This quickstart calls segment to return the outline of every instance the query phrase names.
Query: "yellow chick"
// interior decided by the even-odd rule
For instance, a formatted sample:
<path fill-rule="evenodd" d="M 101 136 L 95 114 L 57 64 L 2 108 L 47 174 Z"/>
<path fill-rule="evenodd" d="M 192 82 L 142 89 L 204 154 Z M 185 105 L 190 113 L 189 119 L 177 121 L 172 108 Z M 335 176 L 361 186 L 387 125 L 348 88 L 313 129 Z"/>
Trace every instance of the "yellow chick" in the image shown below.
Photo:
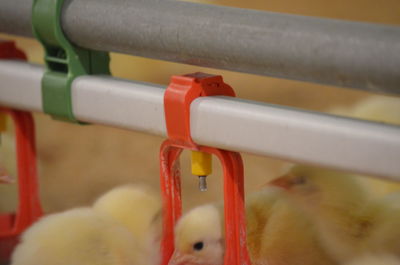
<path fill-rule="evenodd" d="M 394 256 L 385 254 L 380 254 L 382 255 L 367 255 L 357 258 L 350 262 L 345 264 L 346 265 L 400 265 L 400 260 Z"/>
<path fill-rule="evenodd" d="M 253 252 L 252 255 L 255 264 L 267 264 L 314 265 L 323 265 L 337 264 L 324 249 L 315 234 L 314 228 L 311 222 L 305 218 L 303 213 L 295 209 L 285 201 L 280 200 L 275 203 L 272 209 L 263 232 L 258 237 L 261 241 L 259 253 Z"/>
<path fill-rule="evenodd" d="M 355 106 L 349 107 L 336 107 L 330 110 L 330 113 L 348 117 L 361 119 L 384 123 L 395 125 L 400 125 L 400 97 L 376 96 L 369 97 L 359 102 Z M 394 191 L 400 191 L 400 184 L 394 181 L 384 180 L 368 177 L 361 178 L 361 183 L 371 190 L 378 197 Z"/>
<path fill-rule="evenodd" d="M 197 207 L 191 210 L 182 217 L 178 222 L 175 229 L 175 250 L 170 260 L 169 265 L 216 265 L 223 264 L 224 252 L 224 248 L 222 224 L 220 209 L 215 205 L 210 204 Z"/>
<path fill-rule="evenodd" d="M 376 95 L 362 100 L 353 106 L 347 107 L 337 106 L 332 108 L 327 112 L 334 114 L 342 116 L 367 120 L 378 122 L 388 123 L 389 124 L 400 125 L 400 98 L 397 97 L 379 96 Z"/>
<path fill-rule="evenodd" d="M 400 225 L 400 192 L 389 194 L 380 199 L 374 201 L 369 204 L 364 211 L 364 215 L 370 217 L 373 221 L 370 225 L 369 237 L 364 242 L 366 251 L 382 252 L 395 255 L 400 259 L 400 232 L 398 228 Z"/>
<path fill-rule="evenodd" d="M 286 189 L 288 197 L 305 212 L 316 225 L 317 234 L 328 252 L 340 262 L 348 262 L 356 256 L 360 256 L 372 251 L 389 252 L 396 255 L 400 254 L 400 233 L 396 232 L 400 222 L 400 208 L 398 204 L 399 200 L 388 199 L 371 202 L 365 187 L 359 184 L 359 179 L 352 175 L 332 170 L 315 167 L 296 165 L 285 175 L 272 181 L 271 185 L 279 186 Z M 388 204 L 389 200 L 397 203 Z"/>
<path fill-rule="evenodd" d="M 349 116 L 357 118 L 369 120 L 378 122 L 382 122 L 396 125 L 400 125 L 400 98 L 396 97 L 380 96 L 374 96 L 366 99 L 355 105 L 349 115 Z"/>
<path fill-rule="evenodd" d="M 152 259 L 151 264 L 155 264 L 159 263 L 160 256 L 158 247 L 160 243 L 161 231 L 161 202 L 158 196 L 147 187 L 135 185 L 124 185 L 113 189 L 102 196 L 94 203 L 93 210 L 106 214 L 127 228 L 138 242 L 141 242 L 142 250 Z"/>
<path fill-rule="evenodd" d="M 118 265 L 149 265 L 147 258 L 141 250 L 137 242 L 126 227 L 122 226 L 104 214 L 97 212 L 90 208 L 79 208 L 64 212 L 50 215 L 41 219 L 31 227 L 23 234 L 21 243 L 17 247 L 13 253 L 11 265 Z"/>
<path fill-rule="evenodd" d="M 251 257 L 254 264 L 282 264 L 301 265 L 306 264 L 310 265 L 331 264 L 336 264 L 331 257 L 327 254 L 318 241 L 312 225 L 304 215 L 285 200 L 280 190 L 274 189 L 270 187 L 251 194 L 246 199 L 246 213 L 248 246 Z"/>
<path fill-rule="evenodd" d="M 300 212 L 293 208 L 280 197 L 280 191 L 272 188 L 268 188 L 252 194 L 247 198 L 246 207 L 247 229 L 247 244 L 252 263 L 256 265 L 269 264 L 314 265 L 327 264 L 336 264 L 322 249 L 313 232 L 313 228 Z M 169 264 L 174 265 L 188 264 L 195 265 L 222 265 L 224 254 L 224 238 L 222 206 L 217 205 L 205 205 L 193 209 L 181 218 L 177 224 L 175 231 L 175 251 Z"/>

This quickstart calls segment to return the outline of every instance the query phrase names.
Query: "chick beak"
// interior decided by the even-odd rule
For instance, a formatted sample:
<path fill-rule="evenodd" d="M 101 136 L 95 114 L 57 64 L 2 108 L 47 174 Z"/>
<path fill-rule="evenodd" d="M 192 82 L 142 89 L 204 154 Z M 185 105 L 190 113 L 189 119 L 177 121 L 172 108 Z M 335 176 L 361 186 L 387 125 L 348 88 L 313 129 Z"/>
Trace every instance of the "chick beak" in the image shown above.
<path fill-rule="evenodd" d="M 274 186 L 282 188 L 286 190 L 290 190 L 290 187 L 291 189 L 293 183 L 292 182 L 290 178 L 286 175 L 279 177 L 273 180 L 268 183 L 268 186 Z"/>
<path fill-rule="evenodd" d="M 169 265 L 182 265 L 189 264 L 186 261 L 186 255 L 185 255 L 180 252 L 176 250 L 175 250 L 168 264 Z"/>
<path fill-rule="evenodd" d="M 10 184 L 15 183 L 15 182 L 14 178 L 10 176 L 6 170 L 2 168 L 0 168 L 0 183 L 5 184 Z"/>

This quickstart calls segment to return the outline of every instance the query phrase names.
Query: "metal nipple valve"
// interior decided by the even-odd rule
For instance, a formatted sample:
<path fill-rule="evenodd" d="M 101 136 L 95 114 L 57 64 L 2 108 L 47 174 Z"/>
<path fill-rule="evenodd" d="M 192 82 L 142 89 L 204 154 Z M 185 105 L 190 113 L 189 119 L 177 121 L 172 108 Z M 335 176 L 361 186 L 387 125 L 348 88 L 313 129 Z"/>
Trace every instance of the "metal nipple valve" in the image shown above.
<path fill-rule="evenodd" d="M 207 176 L 206 175 L 197 176 L 199 177 L 199 190 L 203 192 L 207 191 L 207 179 L 206 181 Z"/>

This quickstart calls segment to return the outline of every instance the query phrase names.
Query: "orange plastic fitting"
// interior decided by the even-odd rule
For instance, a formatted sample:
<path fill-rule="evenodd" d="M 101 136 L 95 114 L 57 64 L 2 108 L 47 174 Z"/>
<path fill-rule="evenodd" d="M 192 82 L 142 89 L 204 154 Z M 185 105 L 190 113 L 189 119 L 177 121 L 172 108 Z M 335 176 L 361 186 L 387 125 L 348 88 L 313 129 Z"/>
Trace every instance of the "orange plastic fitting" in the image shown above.
<path fill-rule="evenodd" d="M 0 107 L 0 113 L 10 115 L 15 125 L 15 134 L 18 183 L 18 207 L 15 213 L 4 214 L 0 215 L 0 264 L 9 261 L 12 251 L 18 243 L 19 235 L 42 215 L 42 210 L 39 199 L 38 190 L 38 184 L 36 160 L 35 135 L 32 115 L 28 112 L 13 110 L 6 108 Z M 19 50 L 16 46 L 14 41 L 6 40 L 0 40 L 0 59 L 17 59 L 26 60 L 27 58 L 23 51 Z"/>
<path fill-rule="evenodd" d="M 179 156 L 184 149 L 199 151 L 216 155 L 222 164 L 224 177 L 224 211 L 225 233 L 225 250 L 224 265 L 251 265 L 247 250 L 244 201 L 244 172 L 242 159 L 239 153 L 203 146 L 199 146 L 193 142 L 190 133 L 190 105 L 193 100 L 199 97 L 216 95 L 235 96 L 233 89 L 228 85 L 224 83 L 221 76 L 209 75 L 201 72 L 182 76 L 173 76 L 164 96 L 164 102 L 166 125 L 169 139 L 165 140 L 161 146 L 160 153 L 160 179 L 163 202 L 163 230 L 161 246 L 162 260 L 161 265 L 167 265 L 174 250 L 174 227 L 182 212 Z"/>
<path fill-rule="evenodd" d="M 36 157 L 34 122 L 31 114 L 27 112 L 7 109 L 0 107 L 0 112 L 7 114 L 11 117 L 15 125 L 16 146 L 17 156 L 18 192 L 18 207 L 15 213 L 4 214 L 0 215 L 0 262 L 9 261 L 11 254 L 19 239 L 19 235 L 42 215 L 43 212 L 40 203 L 39 196 Z"/>

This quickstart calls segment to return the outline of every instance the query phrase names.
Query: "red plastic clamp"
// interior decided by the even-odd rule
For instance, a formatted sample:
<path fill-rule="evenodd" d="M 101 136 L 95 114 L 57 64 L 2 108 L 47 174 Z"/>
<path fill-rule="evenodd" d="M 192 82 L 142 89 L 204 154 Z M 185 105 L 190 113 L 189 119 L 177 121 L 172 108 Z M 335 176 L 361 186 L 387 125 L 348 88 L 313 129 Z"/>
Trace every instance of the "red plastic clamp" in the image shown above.
<path fill-rule="evenodd" d="M 16 59 L 27 60 L 27 57 L 24 52 L 17 48 L 14 41 L 8 40 L 0 40 L 0 59 Z"/>
<path fill-rule="evenodd" d="M 0 263 L 9 261 L 12 251 L 18 243 L 19 235 L 42 215 L 42 210 L 39 199 L 38 190 L 38 183 L 36 163 L 36 154 L 35 143 L 34 124 L 33 119 L 31 114 L 27 112 L 8 109 L 0 107 L 0 112 L 7 114 L 11 117 L 15 124 L 17 159 L 18 189 L 18 197 L 19 203 L 16 213 L 4 214 L 0 215 Z M 0 40 L 0 59 L 19 59 L 26 60 L 27 58 L 23 52 L 17 48 L 14 41 L 4 40 Z"/>
<path fill-rule="evenodd" d="M 9 261 L 12 252 L 19 240 L 19 236 L 22 232 L 42 215 L 42 210 L 39 199 L 38 191 L 35 140 L 33 119 L 30 113 L 26 112 L 13 110 L 0 107 L 0 111 L 11 116 L 15 124 L 17 159 L 18 189 L 18 197 L 19 203 L 16 213 L 4 214 L 0 215 L 0 263 Z M 0 59 L 19 59 L 26 60 L 27 58 L 23 52 L 17 48 L 14 41 L 6 40 L 0 40 Z"/>
<path fill-rule="evenodd" d="M 164 102 L 166 125 L 169 139 L 165 140 L 161 146 L 160 153 L 160 179 L 163 201 L 163 232 L 161 245 L 162 259 L 161 265 L 167 265 L 174 250 L 174 227 L 182 212 L 181 201 L 180 172 L 179 157 L 183 149 L 196 150 L 216 155 L 222 164 L 224 177 L 225 253 L 224 264 L 233 265 L 251 265 L 247 250 L 244 202 L 243 163 L 239 153 L 203 146 L 199 146 L 193 142 L 190 133 L 190 105 L 193 100 L 202 96 L 222 95 L 235 96 L 233 89 L 228 85 L 224 83 L 221 76 L 209 75 L 201 72 L 182 76 L 173 76 L 164 96 Z"/>
<path fill-rule="evenodd" d="M 17 160 L 18 188 L 18 197 L 19 203 L 16 213 L 12 213 L 0 215 L 0 262 L 9 261 L 11 254 L 19 239 L 19 235 L 42 215 L 42 210 L 39 199 L 38 182 L 36 160 L 35 135 L 33 118 L 31 114 L 27 112 L 7 109 L 0 107 L 0 112 L 10 115 L 15 125 Z"/>
<path fill-rule="evenodd" d="M 190 106 L 193 100 L 199 97 L 221 95 L 230 96 L 234 97 L 235 94 L 232 88 L 228 85 L 224 83 L 221 76 L 211 75 L 203 73 L 194 73 L 182 76 L 172 76 L 171 81 L 164 95 L 164 101 L 165 115 L 168 138 L 176 144 L 180 145 L 187 148 L 196 148 L 196 144 L 192 140 L 190 132 Z"/>

